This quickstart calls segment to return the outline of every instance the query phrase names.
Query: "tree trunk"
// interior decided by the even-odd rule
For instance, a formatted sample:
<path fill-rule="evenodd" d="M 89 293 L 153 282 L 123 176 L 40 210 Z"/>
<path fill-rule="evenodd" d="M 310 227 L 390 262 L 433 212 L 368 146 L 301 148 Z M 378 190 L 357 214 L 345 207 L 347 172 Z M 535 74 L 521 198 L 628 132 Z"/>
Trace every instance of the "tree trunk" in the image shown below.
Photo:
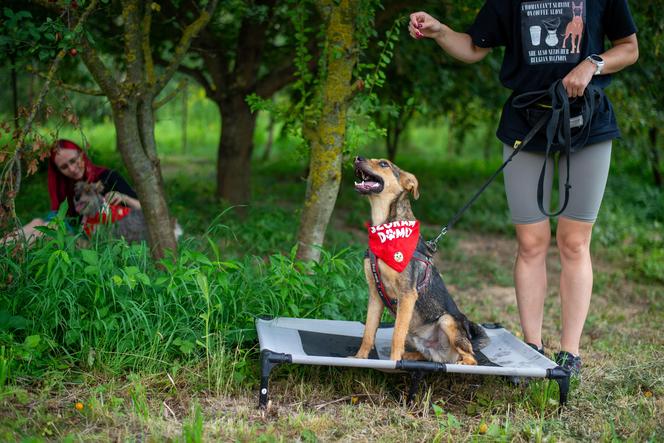
<path fill-rule="evenodd" d="M 262 161 L 268 161 L 270 157 L 271 152 L 274 141 L 275 123 L 274 115 L 270 114 L 269 119 L 267 131 L 268 135 L 264 150 L 262 156 Z"/>
<path fill-rule="evenodd" d="M 154 150 L 154 146 L 145 148 L 145 144 L 154 143 L 154 136 L 153 132 L 154 124 L 151 112 L 151 100 L 148 106 L 141 106 L 133 100 L 124 106 L 113 106 L 114 121 L 117 132 L 117 145 L 137 192 L 146 221 L 148 230 L 148 240 L 154 258 L 159 259 L 164 257 L 166 249 L 176 250 L 177 245 L 162 184 L 162 177 L 158 158 L 151 158 L 146 154 Z"/>
<path fill-rule="evenodd" d="M 148 231 L 148 239 L 154 259 L 164 258 L 166 249 L 175 250 L 177 246 L 163 188 L 163 183 L 154 135 L 154 99 L 168 83 L 185 56 L 193 39 L 209 21 L 219 0 L 211 0 L 197 12 L 197 17 L 181 29 L 181 35 L 174 45 L 171 59 L 159 74 L 155 73 L 150 34 L 153 10 L 158 10 L 154 4 L 133 0 L 121 0 L 120 5 L 123 19 L 121 36 L 124 43 L 123 60 L 115 71 L 108 66 L 89 38 L 89 32 L 80 32 L 81 58 L 103 93 L 110 100 L 117 136 L 117 145 L 137 192 L 146 220 Z M 87 7 L 85 14 L 90 14 L 97 4 L 93 1 Z"/>
<path fill-rule="evenodd" d="M 307 189 L 297 237 L 298 243 L 297 258 L 301 260 L 319 260 L 326 230 L 337 198 L 341 177 L 341 166 L 346 126 L 346 115 L 352 90 L 351 81 L 353 68 L 357 60 L 354 24 L 357 4 L 350 0 L 340 0 L 332 7 L 326 34 L 326 45 L 329 49 L 326 57 L 327 77 L 322 80 L 321 89 L 322 100 L 320 117 L 316 127 L 305 133 L 311 148 L 310 168 L 307 184 Z"/>
<path fill-rule="evenodd" d="M 187 138 L 188 116 L 188 86 L 186 83 L 182 92 L 182 122 L 181 126 L 182 136 L 181 148 L 183 155 L 187 150 Z"/>
<path fill-rule="evenodd" d="M 251 190 L 251 160 L 253 149 L 253 134 L 256 122 L 256 115 L 251 113 L 249 108 L 244 99 L 244 94 L 238 94 L 227 100 L 219 103 L 222 120 L 220 142 L 218 151 L 217 172 L 217 196 L 235 205 L 246 205 L 250 202 Z"/>
<path fill-rule="evenodd" d="M 447 124 L 448 123 L 447 141 L 446 152 L 446 156 L 453 157 L 455 148 L 454 144 L 455 142 L 454 138 L 455 116 L 453 111 L 448 114 Z"/>
<path fill-rule="evenodd" d="M 388 117 L 387 126 L 387 131 L 386 144 L 388 160 L 394 161 L 396 156 L 401 136 L 408 122 L 412 116 L 413 110 L 412 108 L 405 108 L 400 110 L 399 115 L 395 118 Z"/>
<path fill-rule="evenodd" d="M 651 168 L 653 173 L 654 185 L 661 189 L 663 185 L 663 180 L 662 173 L 660 169 L 660 159 L 659 152 L 657 144 L 658 134 L 658 127 L 651 127 L 649 130 L 649 136 L 651 144 L 649 149 L 650 155 Z"/>

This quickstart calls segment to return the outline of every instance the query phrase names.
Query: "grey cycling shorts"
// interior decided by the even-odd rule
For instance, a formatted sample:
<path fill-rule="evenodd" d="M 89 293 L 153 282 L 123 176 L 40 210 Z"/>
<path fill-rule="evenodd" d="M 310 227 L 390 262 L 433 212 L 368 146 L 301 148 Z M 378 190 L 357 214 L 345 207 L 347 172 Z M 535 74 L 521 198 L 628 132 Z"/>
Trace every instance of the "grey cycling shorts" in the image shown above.
<path fill-rule="evenodd" d="M 596 220 L 605 189 L 610 163 L 612 140 L 589 145 L 571 154 L 570 173 L 570 192 L 568 205 L 560 216 L 575 220 L 593 223 Z M 514 224 L 527 224 L 539 222 L 547 218 L 539 209 L 537 198 L 538 183 L 545 153 L 520 151 L 504 169 L 504 180 L 509 209 Z M 564 197 L 564 186 L 567 174 L 566 165 L 566 156 L 562 155 L 558 157 L 557 171 L 558 177 L 558 203 L 555 208 L 550 206 L 554 173 L 554 159 L 549 156 L 544 183 L 544 208 L 549 212 L 556 212 Z M 513 148 L 504 144 L 503 156 L 505 160 L 512 154 Z"/>

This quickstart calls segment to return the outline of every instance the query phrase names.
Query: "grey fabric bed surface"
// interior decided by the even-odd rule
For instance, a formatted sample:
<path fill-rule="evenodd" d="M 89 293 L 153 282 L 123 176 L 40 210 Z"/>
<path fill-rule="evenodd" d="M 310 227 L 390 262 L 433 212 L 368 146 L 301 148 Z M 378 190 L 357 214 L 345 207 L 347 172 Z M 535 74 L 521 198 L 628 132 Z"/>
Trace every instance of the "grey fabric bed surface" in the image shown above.
<path fill-rule="evenodd" d="M 367 360 L 352 359 L 360 345 L 365 326 L 360 322 L 279 317 L 271 320 L 260 319 L 255 321 L 261 349 L 289 355 L 293 363 L 302 364 L 371 368 L 385 370 L 394 370 L 398 363 L 389 359 L 393 327 L 389 326 L 379 328 L 376 335 L 375 346 Z M 556 364 L 528 346 L 504 328 L 486 324 L 484 328 L 491 341 L 477 356 L 479 365 L 475 366 L 452 364 L 445 364 L 446 372 L 492 375 L 539 377 L 547 377 L 547 369 L 555 368 Z"/>

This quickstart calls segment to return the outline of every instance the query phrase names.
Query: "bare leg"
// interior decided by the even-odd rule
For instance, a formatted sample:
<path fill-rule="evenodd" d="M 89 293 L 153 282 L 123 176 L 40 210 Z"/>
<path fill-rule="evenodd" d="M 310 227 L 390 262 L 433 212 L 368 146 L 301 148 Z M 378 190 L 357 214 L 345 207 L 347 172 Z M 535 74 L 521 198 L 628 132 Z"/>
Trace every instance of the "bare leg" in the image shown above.
<path fill-rule="evenodd" d="M 556 236 L 559 249 L 562 269 L 560 277 L 560 293 L 562 317 L 561 349 L 576 355 L 579 355 L 579 346 L 582 332 L 589 308 L 592 293 L 593 279 L 593 273 L 590 252 L 590 245 L 593 223 L 577 221 L 561 217 L 559 221 Z"/>
<path fill-rule="evenodd" d="M 514 272 L 515 287 L 520 319 L 525 341 L 540 347 L 542 346 L 541 331 L 543 316 L 543 308 L 547 290 L 546 256 L 551 237 L 549 220 L 529 224 L 519 224 L 515 225 L 518 244 L 518 249 Z"/>
<path fill-rule="evenodd" d="M 40 237 L 43 234 L 35 228 L 41 226 L 46 226 L 47 222 L 39 218 L 33 220 L 21 228 L 19 228 L 7 234 L 0 239 L 0 244 L 5 244 L 9 242 L 13 242 L 25 238 L 28 244 L 32 244 L 36 238 Z"/>

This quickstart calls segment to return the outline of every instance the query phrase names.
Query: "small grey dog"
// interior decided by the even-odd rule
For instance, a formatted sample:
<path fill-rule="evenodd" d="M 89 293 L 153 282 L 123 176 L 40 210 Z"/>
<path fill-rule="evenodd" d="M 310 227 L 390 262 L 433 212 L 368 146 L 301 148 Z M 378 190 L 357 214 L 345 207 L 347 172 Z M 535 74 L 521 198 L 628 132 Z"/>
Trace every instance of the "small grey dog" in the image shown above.
<path fill-rule="evenodd" d="M 139 242 L 148 238 L 147 227 L 142 210 L 118 205 L 109 205 L 102 194 L 104 187 L 101 182 L 88 183 L 82 181 L 75 184 L 74 204 L 76 212 L 83 217 L 83 229 L 90 237 L 98 224 L 110 224 L 110 231 L 112 236 L 118 238 L 123 237 L 128 243 Z"/>

